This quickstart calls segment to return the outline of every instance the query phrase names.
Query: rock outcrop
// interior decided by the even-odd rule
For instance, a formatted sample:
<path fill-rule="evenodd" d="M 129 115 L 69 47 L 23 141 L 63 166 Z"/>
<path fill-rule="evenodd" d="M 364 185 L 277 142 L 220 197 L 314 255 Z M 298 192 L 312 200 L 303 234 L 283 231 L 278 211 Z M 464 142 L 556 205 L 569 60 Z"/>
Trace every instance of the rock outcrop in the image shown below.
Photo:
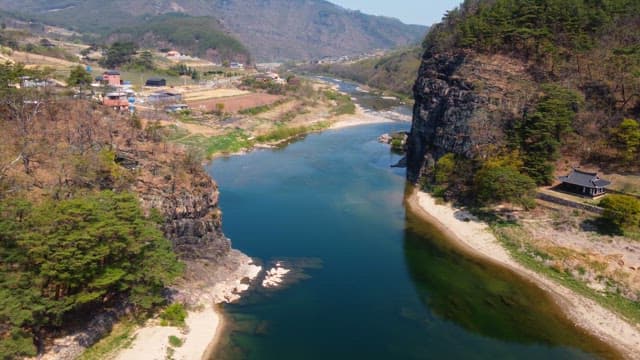
<path fill-rule="evenodd" d="M 188 188 L 175 189 L 171 186 L 158 186 L 152 183 L 143 182 L 139 185 L 137 190 L 143 202 L 143 207 L 150 209 L 158 209 L 165 218 L 165 222 L 162 228 L 167 238 L 172 242 L 174 249 L 183 260 L 192 260 L 203 259 L 216 262 L 228 254 L 231 248 L 230 241 L 223 235 L 221 213 L 218 207 L 218 188 L 214 181 L 202 170 L 192 175 L 192 182 Z"/>
<path fill-rule="evenodd" d="M 418 78 L 414 86 L 415 101 L 412 127 L 408 140 L 407 162 L 408 168 L 407 174 L 409 181 L 416 183 L 445 153 L 452 153 L 471 158 L 485 156 L 505 144 L 505 131 L 511 122 L 525 111 L 529 99 L 536 93 L 534 84 L 527 73 L 525 64 L 515 59 L 499 55 L 486 56 L 467 51 L 435 54 L 427 51 L 423 57 Z"/>
<path fill-rule="evenodd" d="M 165 235 L 172 243 L 174 249 L 180 258 L 186 261 L 203 260 L 214 264 L 218 262 L 231 251 L 231 242 L 223 235 L 221 211 L 218 206 L 219 192 L 215 182 L 199 164 L 186 164 L 185 155 L 180 149 L 169 149 L 162 152 L 154 150 L 144 150 L 138 149 L 121 149 L 117 155 L 117 159 L 129 159 L 119 165 L 135 164 L 135 168 L 125 167 L 127 170 L 135 172 L 135 178 L 132 189 L 140 198 L 143 209 L 150 214 L 154 212 L 164 219 L 162 229 Z"/>

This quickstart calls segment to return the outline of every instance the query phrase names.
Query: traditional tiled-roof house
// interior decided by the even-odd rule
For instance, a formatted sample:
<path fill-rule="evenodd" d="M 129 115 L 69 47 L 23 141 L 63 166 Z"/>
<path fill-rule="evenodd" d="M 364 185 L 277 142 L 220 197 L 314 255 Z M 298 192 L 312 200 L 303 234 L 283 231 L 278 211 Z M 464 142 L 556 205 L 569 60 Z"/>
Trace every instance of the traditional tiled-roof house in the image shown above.
<path fill-rule="evenodd" d="M 574 168 L 569 175 L 559 177 L 559 179 L 562 183 L 560 187 L 564 190 L 581 195 L 593 197 L 604 195 L 606 192 L 606 187 L 610 185 L 611 182 L 600 178 L 596 173 L 582 171 Z"/>

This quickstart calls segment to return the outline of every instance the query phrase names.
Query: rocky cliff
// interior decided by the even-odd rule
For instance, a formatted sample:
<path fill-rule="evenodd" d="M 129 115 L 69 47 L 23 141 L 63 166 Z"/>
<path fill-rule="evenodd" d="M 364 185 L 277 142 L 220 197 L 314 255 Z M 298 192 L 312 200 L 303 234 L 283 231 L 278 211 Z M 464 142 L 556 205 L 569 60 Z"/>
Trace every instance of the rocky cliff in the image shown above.
<path fill-rule="evenodd" d="M 428 51 L 423 56 L 417 80 L 414 86 L 415 101 L 412 126 L 408 141 L 407 163 L 408 167 L 407 175 L 409 180 L 415 183 L 435 165 L 435 161 L 447 153 L 452 153 L 469 158 L 482 157 L 505 144 L 506 139 L 505 131 L 514 120 L 524 112 L 531 97 L 535 95 L 535 84 L 527 73 L 525 64 L 518 60 L 500 55 L 483 55 L 470 51 L 435 53 Z"/>
<path fill-rule="evenodd" d="M 162 228 L 167 238 L 171 240 L 175 250 L 183 260 L 208 260 L 215 263 L 228 254 L 231 248 L 230 241 L 223 235 L 222 228 L 221 212 L 218 206 L 218 199 L 219 193 L 216 183 L 202 170 L 196 170 L 190 177 L 189 183 L 174 188 L 174 176 L 169 175 L 156 182 L 139 181 L 136 186 L 136 191 L 140 196 L 144 209 L 158 209 L 166 220 Z"/>

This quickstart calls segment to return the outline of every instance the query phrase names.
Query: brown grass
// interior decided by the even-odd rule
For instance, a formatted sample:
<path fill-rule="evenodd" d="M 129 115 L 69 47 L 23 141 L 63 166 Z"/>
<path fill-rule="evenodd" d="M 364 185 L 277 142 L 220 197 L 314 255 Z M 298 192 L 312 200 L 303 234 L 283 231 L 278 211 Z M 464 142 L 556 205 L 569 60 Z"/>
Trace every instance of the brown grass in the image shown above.
<path fill-rule="evenodd" d="M 270 105 L 283 98 L 283 96 L 260 93 L 229 97 L 195 101 L 187 101 L 187 104 L 194 109 L 206 111 L 213 111 L 217 110 L 217 104 L 223 104 L 224 106 L 223 111 L 229 113 L 236 113 L 242 110 L 257 107 L 257 106 Z"/>

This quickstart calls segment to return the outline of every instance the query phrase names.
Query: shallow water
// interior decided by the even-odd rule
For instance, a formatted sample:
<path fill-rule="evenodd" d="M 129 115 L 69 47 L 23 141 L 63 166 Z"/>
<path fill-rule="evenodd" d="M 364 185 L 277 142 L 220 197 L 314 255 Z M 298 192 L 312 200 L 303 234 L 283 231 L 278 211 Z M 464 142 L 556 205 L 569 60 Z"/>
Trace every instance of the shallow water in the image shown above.
<path fill-rule="evenodd" d="M 607 346 L 575 329 L 542 291 L 508 271 L 465 256 L 452 248 L 441 233 L 406 211 L 403 203 L 405 190 L 404 170 L 389 168 L 400 158 L 375 140 L 381 133 L 408 129 L 406 122 L 356 127 L 311 135 L 282 149 L 256 151 L 247 155 L 218 159 L 207 168 L 220 186 L 225 234 L 232 239 L 234 247 L 268 264 L 281 259 L 294 268 L 299 281 L 277 291 L 257 289 L 238 304 L 224 306 L 231 323 L 215 359 L 413 359 L 436 358 L 485 359 L 576 359 L 613 356 Z"/>

